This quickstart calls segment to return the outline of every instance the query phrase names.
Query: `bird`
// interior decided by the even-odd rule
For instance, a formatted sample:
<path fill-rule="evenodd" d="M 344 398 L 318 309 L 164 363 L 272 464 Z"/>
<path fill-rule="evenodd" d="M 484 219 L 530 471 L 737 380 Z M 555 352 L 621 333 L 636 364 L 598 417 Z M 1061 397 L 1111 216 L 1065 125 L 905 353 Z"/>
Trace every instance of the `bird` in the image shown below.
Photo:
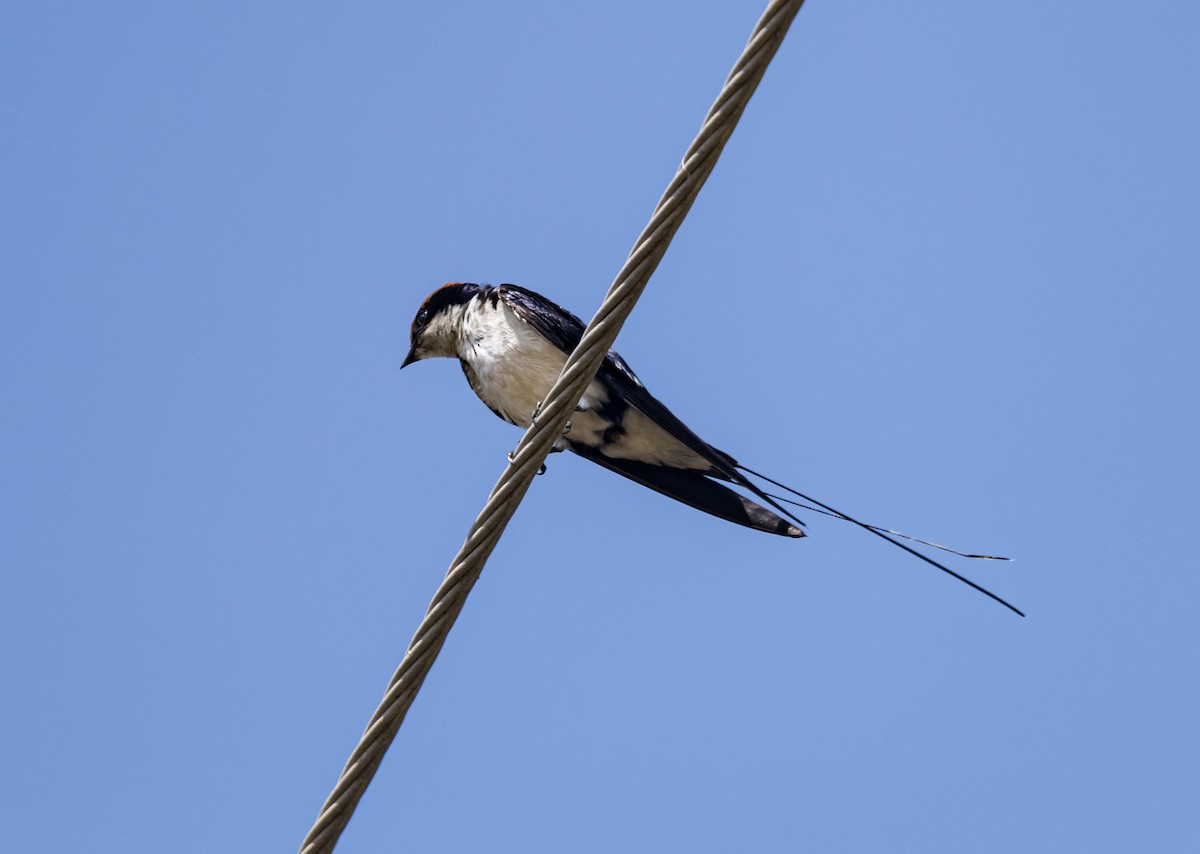
<path fill-rule="evenodd" d="M 653 490 L 716 517 L 766 533 L 797 539 L 806 537 L 805 524 L 781 504 L 795 505 L 858 525 L 981 592 L 1023 617 L 1023 612 L 995 594 L 893 537 L 898 537 L 968 558 L 1006 560 L 992 555 L 969 554 L 860 521 L 782 483 L 738 463 L 735 458 L 705 442 L 651 393 L 621 356 L 611 349 L 584 393 L 563 434 L 557 438 L 551 452 L 569 451 Z M 450 281 L 433 292 L 420 306 L 410 326 L 410 348 L 400 368 L 431 358 L 456 358 L 473 392 L 500 418 L 518 427 L 529 428 L 571 353 L 580 342 L 585 326 L 576 315 L 536 292 L 514 284 L 492 285 Z M 767 482 L 808 503 L 803 503 L 767 492 L 750 477 Z M 733 485 L 751 493 L 753 499 L 734 490 Z"/>

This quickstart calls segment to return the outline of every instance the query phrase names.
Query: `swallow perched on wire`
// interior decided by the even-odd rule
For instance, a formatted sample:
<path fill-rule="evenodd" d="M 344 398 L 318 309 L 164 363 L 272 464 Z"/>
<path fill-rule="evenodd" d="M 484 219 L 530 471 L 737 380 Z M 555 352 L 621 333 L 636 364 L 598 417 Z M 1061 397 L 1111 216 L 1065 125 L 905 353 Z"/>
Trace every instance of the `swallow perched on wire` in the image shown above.
<path fill-rule="evenodd" d="M 765 532 L 794 538 L 805 537 L 804 524 L 780 503 L 796 505 L 858 525 L 989 596 L 1019 614 L 1024 614 L 1006 601 L 893 537 L 899 537 L 969 558 L 1001 559 L 964 553 L 860 521 L 749 468 L 702 440 L 649 392 L 620 355 L 610 350 L 552 451 L 568 450 L 660 493 L 722 519 Z M 578 317 L 541 295 L 512 284 L 493 286 L 450 282 L 432 293 L 422 304 L 411 325 L 410 349 L 401 368 L 426 358 L 456 357 L 473 391 L 498 417 L 527 429 L 571 353 L 579 343 L 585 326 Z M 765 492 L 750 476 L 761 479 L 807 502 L 801 503 Z M 761 504 L 725 485 L 737 486 L 751 493 Z"/>

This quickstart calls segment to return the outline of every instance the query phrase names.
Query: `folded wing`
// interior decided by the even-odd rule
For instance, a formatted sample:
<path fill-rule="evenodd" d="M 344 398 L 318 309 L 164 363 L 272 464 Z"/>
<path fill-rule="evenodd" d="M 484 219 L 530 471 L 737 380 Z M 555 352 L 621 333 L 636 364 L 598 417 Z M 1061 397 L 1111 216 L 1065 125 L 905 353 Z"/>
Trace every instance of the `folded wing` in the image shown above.
<path fill-rule="evenodd" d="M 764 532 L 797 538 L 805 536 L 802 530 L 769 510 L 699 472 L 653 465 L 636 461 L 610 458 L 584 446 L 573 446 L 570 450 L 582 457 L 660 493 L 697 509 L 729 521 Z"/>

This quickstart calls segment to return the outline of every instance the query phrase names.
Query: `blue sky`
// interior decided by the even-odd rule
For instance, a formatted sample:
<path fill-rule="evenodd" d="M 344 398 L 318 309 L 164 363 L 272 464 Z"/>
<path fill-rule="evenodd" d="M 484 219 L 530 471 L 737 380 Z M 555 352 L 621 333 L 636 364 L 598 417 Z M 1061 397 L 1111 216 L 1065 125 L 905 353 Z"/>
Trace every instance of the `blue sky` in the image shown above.
<path fill-rule="evenodd" d="M 1013 555 L 1012 565 L 952 564 L 1029 612 L 1026 620 L 850 526 L 816 518 L 800 543 L 723 524 L 566 455 L 553 458 L 514 519 L 342 842 L 344 851 L 1179 851 L 1197 846 L 1196 364 L 1200 13 L 1194 3 L 813 3 L 802 12 L 719 165 L 617 344 L 648 386 L 697 432 L 746 463 L 869 520 L 961 547 Z M 310 825 L 519 433 L 482 407 L 449 360 L 399 370 L 412 313 L 444 280 L 517 281 L 589 317 L 645 221 L 762 8 L 737 3 L 480 4 L 6 4 L 0 15 L 0 350 L 3 384 L 0 508 L 3 818 L 12 851 L 293 851 Z"/>

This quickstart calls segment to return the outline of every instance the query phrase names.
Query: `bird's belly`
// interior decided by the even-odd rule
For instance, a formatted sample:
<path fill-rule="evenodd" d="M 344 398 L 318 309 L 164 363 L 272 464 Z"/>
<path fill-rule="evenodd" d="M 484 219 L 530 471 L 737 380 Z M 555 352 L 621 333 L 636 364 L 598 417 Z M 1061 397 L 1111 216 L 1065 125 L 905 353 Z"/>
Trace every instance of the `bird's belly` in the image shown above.
<path fill-rule="evenodd" d="M 561 371 L 566 357 L 555 358 L 553 354 L 530 354 L 520 359 L 476 359 L 463 362 L 464 371 L 473 389 L 483 402 L 503 419 L 521 427 L 531 426 L 533 414 L 543 401 Z"/>

